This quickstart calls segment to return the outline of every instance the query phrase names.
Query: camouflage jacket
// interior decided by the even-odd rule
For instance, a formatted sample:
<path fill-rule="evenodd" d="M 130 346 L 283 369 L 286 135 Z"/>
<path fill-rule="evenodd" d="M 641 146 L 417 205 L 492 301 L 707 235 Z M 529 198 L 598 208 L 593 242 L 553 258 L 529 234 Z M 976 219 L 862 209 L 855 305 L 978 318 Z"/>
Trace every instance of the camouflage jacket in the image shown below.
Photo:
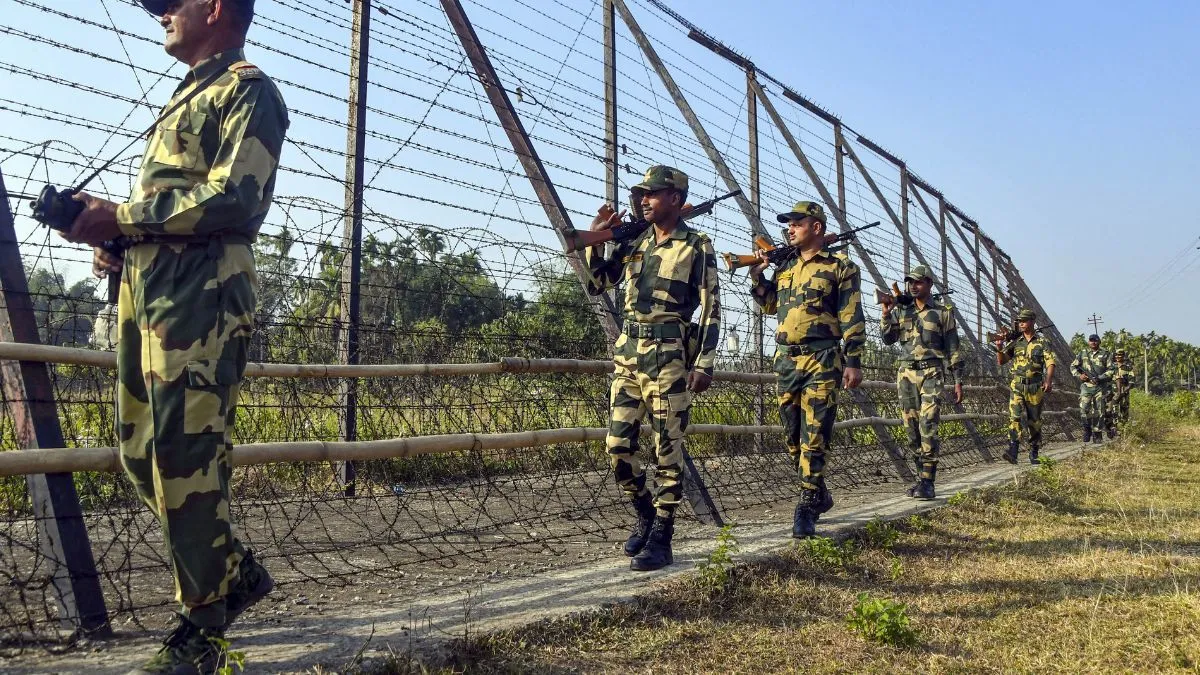
<path fill-rule="evenodd" d="M 1044 378 L 1047 367 L 1056 363 L 1054 355 L 1045 338 L 1039 335 L 1035 335 L 1033 340 L 1029 342 L 1023 335 L 1008 343 L 1003 349 L 1003 353 L 1007 355 L 1011 362 L 1010 372 L 1013 383 L 1034 383 L 1041 382 Z"/>
<path fill-rule="evenodd" d="M 866 341 L 865 321 L 861 305 L 860 272 L 856 265 L 843 254 L 823 249 L 807 262 L 799 256 L 781 266 L 770 281 L 764 275 L 752 289 L 753 297 L 766 313 L 776 313 L 778 321 L 776 342 L 782 346 L 824 341 L 843 341 L 847 367 L 860 368 Z"/>
<path fill-rule="evenodd" d="M 694 321 L 699 331 L 695 368 L 711 376 L 714 367 L 720 332 L 720 309 L 717 258 L 708 236 L 694 230 L 681 221 L 663 243 L 657 244 L 653 226 L 637 239 L 615 246 L 611 256 L 606 256 L 594 246 L 584 250 L 584 256 L 590 276 L 586 288 L 591 295 L 598 295 L 624 278 L 624 321 L 645 324 L 678 323 L 686 325 Z"/>
<path fill-rule="evenodd" d="M 130 237 L 161 235 L 203 236 L 229 232 L 255 237 L 270 207 L 281 148 L 288 125 L 288 112 L 278 88 L 259 70 L 245 61 L 241 48 L 220 53 L 196 65 L 181 82 L 163 111 L 219 70 L 225 73 L 158 124 L 149 141 L 130 200 L 117 206 L 117 221 L 123 233 Z"/>
<path fill-rule="evenodd" d="M 914 302 L 907 305 L 896 305 L 881 317 L 881 336 L 884 344 L 893 344 L 899 341 L 904 351 L 900 360 L 902 364 L 935 359 L 948 365 L 956 384 L 961 383 L 963 360 L 954 314 L 951 306 L 930 302 L 921 310 Z"/>
<path fill-rule="evenodd" d="M 1070 367 L 1072 375 L 1076 377 L 1082 374 L 1088 375 L 1090 381 L 1084 384 L 1108 385 L 1116 375 L 1116 366 L 1111 352 L 1103 349 L 1093 350 L 1089 348 L 1077 353 Z"/>
<path fill-rule="evenodd" d="M 1132 366 L 1127 363 L 1124 367 L 1114 361 L 1114 381 L 1122 385 L 1127 387 L 1132 383 L 1135 372 Z"/>

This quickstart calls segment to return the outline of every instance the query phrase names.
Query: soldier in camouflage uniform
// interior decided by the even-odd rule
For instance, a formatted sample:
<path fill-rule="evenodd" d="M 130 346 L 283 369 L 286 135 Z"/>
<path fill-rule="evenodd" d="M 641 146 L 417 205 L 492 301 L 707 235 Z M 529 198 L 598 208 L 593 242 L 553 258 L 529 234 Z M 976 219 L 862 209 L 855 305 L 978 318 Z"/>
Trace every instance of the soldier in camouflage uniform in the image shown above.
<path fill-rule="evenodd" d="M 624 320 L 621 334 L 614 346 L 615 375 L 610 390 L 611 420 L 606 443 L 616 481 L 633 503 L 639 519 L 624 547 L 634 571 L 649 571 L 671 564 L 674 515 L 683 495 L 684 441 L 693 394 L 704 392 L 711 383 L 720 328 L 718 275 L 715 251 L 707 236 L 690 228 L 680 217 L 687 198 L 688 178 L 683 172 L 667 166 L 652 166 L 640 183 L 630 188 L 652 226 L 636 239 L 617 245 L 607 257 L 598 245 L 583 251 L 589 272 L 588 291 L 595 296 L 624 279 Z M 657 463 L 653 500 L 647 487 L 645 470 L 636 455 L 641 419 L 649 412 Z M 605 230 L 620 222 L 621 215 L 605 204 L 592 224 L 592 230 Z"/>
<path fill-rule="evenodd" d="M 1107 423 L 1107 400 L 1111 383 L 1116 371 L 1110 352 L 1101 348 L 1099 335 L 1093 334 L 1088 338 L 1088 348 L 1076 354 L 1071 366 L 1071 373 L 1080 380 L 1080 405 L 1082 418 L 1084 442 L 1091 441 L 1095 444 L 1101 444 Z"/>
<path fill-rule="evenodd" d="M 1112 394 L 1108 405 L 1110 438 L 1115 438 L 1118 424 L 1127 422 L 1129 418 L 1129 393 L 1133 383 L 1134 374 L 1133 365 L 1129 362 L 1126 350 L 1117 349 L 1114 356 L 1114 372 L 1113 385 L 1111 389 Z"/>
<path fill-rule="evenodd" d="M 793 537 L 813 537 L 818 517 L 834 505 L 824 479 L 825 458 L 836 417 L 836 398 L 838 387 L 855 388 L 862 382 L 861 359 L 866 343 L 865 323 L 861 305 L 859 268 L 843 254 L 825 247 L 826 215 L 821 204 L 801 200 L 790 212 L 777 215 L 779 221 L 788 225 L 788 243 L 799 248 L 798 256 L 780 266 L 771 280 L 763 275 L 769 262 L 760 251 L 760 263 L 750 269 L 753 297 L 766 313 L 777 313 L 777 348 L 772 367 L 776 373 L 780 416 L 785 428 L 787 449 L 798 467 L 802 491 L 794 514 Z"/>
<path fill-rule="evenodd" d="M 911 450 L 919 470 L 919 481 L 908 490 L 909 496 L 922 499 L 935 498 L 934 488 L 940 447 L 938 432 L 944 384 L 944 370 L 948 367 L 954 380 L 956 405 L 962 401 L 962 377 L 963 362 L 953 309 L 949 304 L 940 305 L 930 296 L 934 280 L 931 270 L 924 264 L 913 268 L 904 278 L 911 298 L 883 298 L 880 333 L 884 344 L 900 342 L 903 348 L 897 375 L 900 407 Z"/>
<path fill-rule="evenodd" d="M 1023 309 L 1018 313 L 1017 320 L 1019 333 L 1015 339 L 1006 342 L 1003 338 L 996 340 L 997 364 L 1002 366 L 1011 360 L 1009 446 L 1003 457 L 1010 463 L 1016 463 L 1024 424 L 1030 448 L 1030 463 L 1039 464 L 1039 452 L 1042 438 L 1041 429 L 1041 412 L 1044 396 L 1052 390 L 1056 362 L 1052 350 L 1044 338 L 1035 329 L 1036 315 L 1031 309 Z"/>
<path fill-rule="evenodd" d="M 174 570 L 176 598 L 181 604 L 180 625 L 138 673 L 211 673 L 220 653 L 209 638 L 220 638 L 236 616 L 271 591 L 274 582 L 239 540 L 230 518 L 231 443 L 236 401 L 246 362 L 258 285 L 251 246 L 270 207 L 280 153 L 288 123 L 287 109 L 277 88 L 259 69 L 244 60 L 242 47 L 254 14 L 253 0 L 140 0 L 166 30 L 165 51 L 191 67 L 166 108 L 199 91 L 159 122 L 147 147 L 132 196 L 121 205 L 81 193 L 76 197 L 86 204 L 67 238 L 96 245 L 112 239 L 126 244 L 123 260 L 96 248 L 94 267 L 98 276 L 120 272 L 117 419 L 121 461 L 141 497 L 160 520 Z"/>

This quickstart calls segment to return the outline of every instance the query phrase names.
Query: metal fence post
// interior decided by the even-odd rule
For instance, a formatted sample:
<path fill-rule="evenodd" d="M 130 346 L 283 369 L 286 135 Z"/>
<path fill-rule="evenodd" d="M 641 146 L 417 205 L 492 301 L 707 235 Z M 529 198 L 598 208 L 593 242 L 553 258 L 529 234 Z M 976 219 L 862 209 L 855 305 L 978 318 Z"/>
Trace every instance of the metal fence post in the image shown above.
<path fill-rule="evenodd" d="M 39 552 L 51 572 L 60 625 L 73 632 L 98 637 L 110 634 L 107 612 L 86 527 L 72 473 L 26 475 L 27 486 L 38 534 Z M 65 446 L 48 367 L 45 363 L 25 361 L 2 361 L 4 394 L 12 416 L 17 444 L 22 449 L 60 448 Z M 5 305 L 0 315 L 0 340 L 33 344 L 40 343 L 36 320 L 3 177 L 0 173 L 0 291 Z"/>

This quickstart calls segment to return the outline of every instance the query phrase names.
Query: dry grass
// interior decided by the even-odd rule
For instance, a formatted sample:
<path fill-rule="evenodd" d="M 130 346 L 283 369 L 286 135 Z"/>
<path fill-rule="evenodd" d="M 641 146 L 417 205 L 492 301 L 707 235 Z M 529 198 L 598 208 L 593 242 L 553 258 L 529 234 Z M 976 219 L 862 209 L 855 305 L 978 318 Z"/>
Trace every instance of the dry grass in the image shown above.
<path fill-rule="evenodd" d="M 471 672 L 753 672 L 772 671 L 835 672 L 1131 672 L 1197 671 L 1200 656 L 1200 426 L 1176 428 L 1162 440 L 1149 445 L 1120 444 L 1033 472 L 1011 485 L 964 495 L 954 506 L 897 524 L 898 538 L 860 532 L 853 553 L 833 555 L 801 549 L 741 567 L 724 589 L 710 590 L 693 578 L 673 583 L 633 603 L 455 643 L 434 663 L 394 659 L 372 672 L 466 671 Z M 846 617 L 861 592 L 904 603 L 919 637 L 917 647 L 897 648 L 870 642 L 847 626 Z"/>

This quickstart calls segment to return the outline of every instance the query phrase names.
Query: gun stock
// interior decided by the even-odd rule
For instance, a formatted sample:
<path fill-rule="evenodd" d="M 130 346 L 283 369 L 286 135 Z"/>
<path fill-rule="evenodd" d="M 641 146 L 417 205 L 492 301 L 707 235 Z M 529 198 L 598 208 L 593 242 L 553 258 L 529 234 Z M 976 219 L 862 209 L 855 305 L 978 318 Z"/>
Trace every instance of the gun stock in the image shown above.
<path fill-rule="evenodd" d="M 730 272 L 745 267 L 753 266 L 759 262 L 756 254 L 739 254 L 731 252 L 721 254 Z M 760 251 L 769 252 L 780 250 L 764 235 L 759 235 L 754 238 L 755 249 Z M 770 263 L 770 257 L 768 259 Z"/>

